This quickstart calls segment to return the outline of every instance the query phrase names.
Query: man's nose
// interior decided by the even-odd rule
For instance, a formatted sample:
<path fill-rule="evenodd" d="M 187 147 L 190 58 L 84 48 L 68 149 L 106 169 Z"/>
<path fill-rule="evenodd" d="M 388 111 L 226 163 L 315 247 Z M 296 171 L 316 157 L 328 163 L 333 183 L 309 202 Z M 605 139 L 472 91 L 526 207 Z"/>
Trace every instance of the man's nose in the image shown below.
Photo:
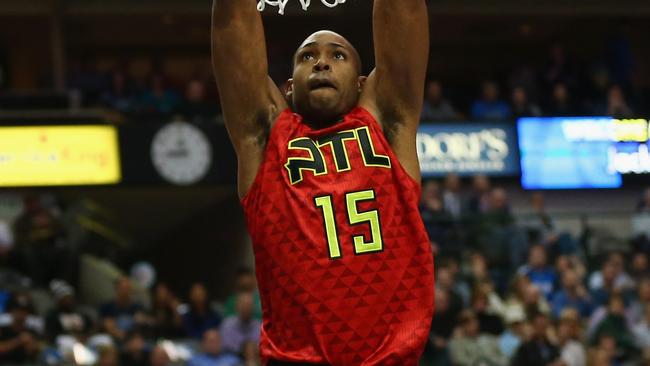
<path fill-rule="evenodd" d="M 314 65 L 314 71 L 320 72 L 323 71 L 329 71 L 331 68 L 329 63 L 321 58 L 319 58 L 317 62 Z"/>

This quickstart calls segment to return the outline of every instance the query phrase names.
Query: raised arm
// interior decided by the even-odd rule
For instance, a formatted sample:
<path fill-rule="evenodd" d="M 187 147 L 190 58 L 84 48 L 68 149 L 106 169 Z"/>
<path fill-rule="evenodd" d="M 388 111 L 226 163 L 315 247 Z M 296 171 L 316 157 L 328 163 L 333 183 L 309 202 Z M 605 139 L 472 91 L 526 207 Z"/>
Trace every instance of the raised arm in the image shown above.
<path fill-rule="evenodd" d="M 423 100 L 426 72 L 429 50 L 429 27 L 426 0 L 374 0 L 373 27 L 376 69 L 370 75 L 362 93 L 360 104 L 374 113 L 382 125 L 386 134 L 401 162 L 414 178 L 419 179 L 419 170 L 415 142 Z"/>
<path fill-rule="evenodd" d="M 214 0 L 212 19 L 212 60 L 226 125 L 238 157 L 238 184 L 240 196 L 244 195 L 252 184 L 263 157 L 264 150 L 272 122 L 287 105 L 277 87 L 268 76 L 268 65 L 263 26 L 261 16 L 257 10 L 255 0 Z"/>

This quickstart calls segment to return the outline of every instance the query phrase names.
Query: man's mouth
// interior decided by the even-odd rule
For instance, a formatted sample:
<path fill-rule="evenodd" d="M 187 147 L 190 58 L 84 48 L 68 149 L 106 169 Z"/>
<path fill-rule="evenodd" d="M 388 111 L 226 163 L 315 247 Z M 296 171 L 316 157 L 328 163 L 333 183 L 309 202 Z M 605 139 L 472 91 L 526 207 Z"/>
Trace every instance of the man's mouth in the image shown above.
<path fill-rule="evenodd" d="M 333 82 L 328 79 L 324 78 L 314 78 L 309 82 L 309 86 L 310 90 L 315 90 L 328 88 L 336 90 L 336 86 Z"/>

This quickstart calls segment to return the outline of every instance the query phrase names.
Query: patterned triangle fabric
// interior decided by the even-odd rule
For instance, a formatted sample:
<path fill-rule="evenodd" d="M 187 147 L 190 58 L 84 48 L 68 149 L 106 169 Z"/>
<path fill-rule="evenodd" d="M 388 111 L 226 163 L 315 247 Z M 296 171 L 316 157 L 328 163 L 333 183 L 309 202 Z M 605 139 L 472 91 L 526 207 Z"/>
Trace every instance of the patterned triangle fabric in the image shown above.
<path fill-rule="evenodd" d="M 263 309 L 263 321 L 260 350 L 264 364 L 271 360 L 344 366 L 416 366 L 427 339 L 433 310 L 433 260 L 430 246 L 418 209 L 420 186 L 403 169 L 374 118 L 364 109 L 356 108 L 339 123 L 326 129 L 313 130 L 303 123 L 301 117 L 287 110 L 282 113 L 272 129 L 262 166 L 250 191 L 242 201 L 254 247 L 257 273 Z"/>

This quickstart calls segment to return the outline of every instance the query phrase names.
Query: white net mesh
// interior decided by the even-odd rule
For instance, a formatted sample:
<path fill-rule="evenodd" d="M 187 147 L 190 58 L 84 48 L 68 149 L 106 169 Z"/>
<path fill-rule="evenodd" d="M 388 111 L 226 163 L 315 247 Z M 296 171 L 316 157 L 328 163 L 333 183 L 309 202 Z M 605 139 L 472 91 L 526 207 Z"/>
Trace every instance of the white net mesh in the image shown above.
<path fill-rule="evenodd" d="M 273 6 L 277 6 L 279 14 L 284 14 L 284 10 L 289 0 L 259 0 L 258 5 L 258 10 L 263 11 L 267 5 Z M 323 4 L 329 7 L 334 7 L 338 5 L 346 2 L 346 0 L 321 0 Z M 299 0 L 302 6 L 303 10 L 307 10 L 310 5 L 311 0 Z"/>

